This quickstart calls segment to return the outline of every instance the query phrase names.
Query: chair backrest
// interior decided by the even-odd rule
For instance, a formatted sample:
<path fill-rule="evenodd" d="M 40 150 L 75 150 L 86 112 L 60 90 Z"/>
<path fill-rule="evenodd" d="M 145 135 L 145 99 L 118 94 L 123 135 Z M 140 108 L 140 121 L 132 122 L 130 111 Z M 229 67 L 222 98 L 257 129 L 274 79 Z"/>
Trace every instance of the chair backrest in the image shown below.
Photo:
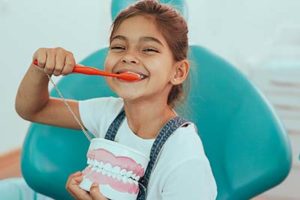
<path fill-rule="evenodd" d="M 195 122 L 199 130 L 199 134 L 203 142 L 204 147 L 211 164 L 218 187 L 218 200 L 241 199 L 249 199 L 280 183 L 288 175 L 291 165 L 291 155 L 289 142 L 285 131 L 268 103 L 255 87 L 235 68 L 221 58 L 198 46 L 191 46 L 189 56 L 192 64 L 190 76 L 191 87 L 186 102 L 180 109 L 185 117 Z M 86 153 L 89 143 L 82 132 L 73 130 L 33 123 L 30 127 L 23 145 L 21 168 L 23 175 L 27 183 L 36 191 L 57 199 L 71 199 L 65 188 L 65 183 L 69 174 L 82 169 L 86 166 Z M 61 79 L 57 85 L 66 98 L 84 99 L 102 96 L 115 96 L 102 78 L 76 74 L 67 76 Z M 101 49 L 80 62 L 84 65 L 94 66 L 102 68 L 107 49 Z M 53 90 L 50 95 L 57 96 L 56 92 Z"/>

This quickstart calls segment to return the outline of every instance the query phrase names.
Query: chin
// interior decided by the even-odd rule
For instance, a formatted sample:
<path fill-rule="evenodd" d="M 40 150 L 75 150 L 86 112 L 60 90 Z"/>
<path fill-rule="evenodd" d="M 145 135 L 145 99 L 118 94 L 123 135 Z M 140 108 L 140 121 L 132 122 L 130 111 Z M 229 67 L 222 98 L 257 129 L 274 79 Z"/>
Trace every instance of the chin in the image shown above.
<path fill-rule="evenodd" d="M 128 102 L 132 101 L 131 102 L 136 100 L 140 98 L 139 97 L 138 95 L 130 94 L 126 93 L 128 94 L 118 94 L 118 96 L 122 98 L 124 101 Z"/>

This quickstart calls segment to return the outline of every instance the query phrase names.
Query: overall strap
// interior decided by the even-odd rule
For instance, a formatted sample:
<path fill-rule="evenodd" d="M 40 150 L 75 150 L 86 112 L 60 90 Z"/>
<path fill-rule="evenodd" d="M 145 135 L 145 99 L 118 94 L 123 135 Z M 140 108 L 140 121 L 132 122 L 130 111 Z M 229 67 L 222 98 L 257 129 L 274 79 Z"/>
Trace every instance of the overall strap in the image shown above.
<path fill-rule="evenodd" d="M 105 136 L 105 140 L 106 139 L 113 141 L 115 140 L 115 137 L 119 128 L 125 117 L 125 113 L 124 108 L 123 108 L 118 115 L 110 125 L 108 130 Z"/>
<path fill-rule="evenodd" d="M 152 146 L 150 154 L 150 160 L 147 167 L 146 171 L 143 177 L 140 178 L 139 183 L 139 193 L 137 199 L 138 200 L 145 200 L 147 195 L 146 192 L 148 185 L 151 173 L 152 173 L 153 168 L 155 165 L 160 152 L 164 144 L 167 140 L 173 133 L 175 130 L 184 124 L 188 122 L 184 119 L 178 116 L 168 121 L 160 131 Z"/>

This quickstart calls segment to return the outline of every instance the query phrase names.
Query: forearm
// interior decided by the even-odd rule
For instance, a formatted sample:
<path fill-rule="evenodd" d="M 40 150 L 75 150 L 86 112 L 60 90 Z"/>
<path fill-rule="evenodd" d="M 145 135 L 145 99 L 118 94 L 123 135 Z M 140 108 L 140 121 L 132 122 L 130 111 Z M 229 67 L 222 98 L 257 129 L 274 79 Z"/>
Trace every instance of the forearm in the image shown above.
<path fill-rule="evenodd" d="M 43 108 L 47 103 L 49 99 L 49 95 L 48 86 L 49 80 L 47 76 L 44 72 L 44 71 L 40 69 L 32 64 L 29 68 L 20 84 L 16 97 L 15 106 L 17 113 L 23 118 L 29 120 L 32 116 Z"/>

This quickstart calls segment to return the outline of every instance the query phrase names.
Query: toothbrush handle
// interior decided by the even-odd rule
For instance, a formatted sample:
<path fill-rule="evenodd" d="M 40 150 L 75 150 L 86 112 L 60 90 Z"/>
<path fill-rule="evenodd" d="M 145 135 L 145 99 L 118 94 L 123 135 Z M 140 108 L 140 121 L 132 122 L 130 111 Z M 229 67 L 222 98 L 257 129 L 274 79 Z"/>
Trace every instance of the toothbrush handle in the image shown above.
<path fill-rule="evenodd" d="M 85 67 L 77 65 L 75 65 L 75 67 L 73 69 L 72 73 L 77 73 L 89 75 L 99 75 L 103 76 L 118 77 L 118 74 L 114 74 L 103 71 L 100 70 L 96 68 L 90 67 L 85 66 Z M 38 61 L 36 60 L 34 60 L 33 63 L 34 65 L 38 65 Z"/>
<path fill-rule="evenodd" d="M 115 77 L 119 76 L 117 74 L 113 74 L 103 71 L 100 70 L 96 68 L 90 67 L 88 67 L 84 66 L 86 67 L 76 65 L 73 69 L 73 73 L 79 73 L 89 75 L 95 75 L 108 76 Z"/>

